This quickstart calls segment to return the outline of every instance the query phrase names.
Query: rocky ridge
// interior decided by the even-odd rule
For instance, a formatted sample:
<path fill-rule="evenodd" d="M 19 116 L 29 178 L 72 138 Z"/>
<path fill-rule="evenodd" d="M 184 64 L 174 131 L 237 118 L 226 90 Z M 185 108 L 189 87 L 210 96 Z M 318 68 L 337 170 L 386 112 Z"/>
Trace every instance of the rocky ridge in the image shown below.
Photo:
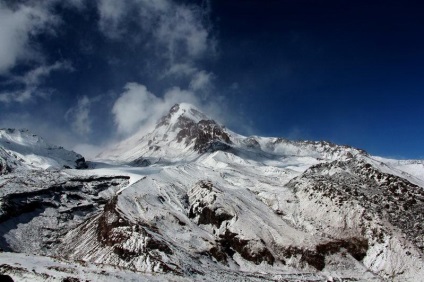
<path fill-rule="evenodd" d="M 22 170 L 19 158 L 10 158 L 10 149 L 0 150 L 2 177 L 0 181 L 1 248 L 10 251 L 60 257 L 71 262 L 95 263 L 101 267 L 109 266 L 158 275 L 180 281 L 186 279 L 252 281 L 378 281 L 386 279 L 397 281 L 415 281 L 424 275 L 423 242 L 424 173 L 420 173 L 421 161 L 397 162 L 371 156 L 361 149 L 324 142 L 301 141 L 255 136 L 246 137 L 234 133 L 188 104 L 179 104 L 171 108 L 150 133 L 139 133 L 100 155 L 102 159 L 111 159 L 109 164 L 96 163 L 89 170 L 45 170 L 24 164 Z M 44 235 L 25 243 L 35 233 Z"/>
<path fill-rule="evenodd" d="M 69 151 L 60 146 L 49 144 L 42 138 L 32 133 L 26 129 L 20 129 L 20 130 L 8 128 L 9 129 L 0 129 L 0 164 L 2 168 L 7 167 L 9 171 L 13 168 L 24 167 L 24 169 L 40 168 L 41 169 L 57 169 L 70 168 L 83 169 L 88 167 L 83 156 L 72 151 Z M 5 170 L 0 168 L 0 172 Z"/>

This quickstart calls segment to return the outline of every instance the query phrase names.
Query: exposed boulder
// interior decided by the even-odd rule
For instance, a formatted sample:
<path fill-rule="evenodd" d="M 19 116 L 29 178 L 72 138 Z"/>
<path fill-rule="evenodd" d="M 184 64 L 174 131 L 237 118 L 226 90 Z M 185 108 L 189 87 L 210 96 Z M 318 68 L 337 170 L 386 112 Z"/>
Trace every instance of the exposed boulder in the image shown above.
<path fill-rule="evenodd" d="M 88 164 L 86 162 L 85 158 L 81 156 L 81 157 L 76 160 L 75 163 L 76 163 L 75 168 L 78 169 L 86 169 L 88 168 Z"/>
<path fill-rule="evenodd" d="M 177 141 L 180 142 L 184 141 L 186 145 L 188 145 L 194 142 L 194 150 L 200 153 L 203 153 L 210 150 L 214 151 L 223 149 L 224 150 L 229 148 L 228 144 L 232 144 L 229 134 L 226 132 L 224 128 L 212 120 L 202 120 L 196 123 L 189 119 L 183 118 L 181 121 L 180 130 L 177 135 Z"/>
<path fill-rule="evenodd" d="M 150 166 L 151 164 L 150 160 L 146 159 L 142 157 L 141 157 L 139 158 L 138 158 L 131 162 L 130 163 L 131 166 L 144 167 Z"/>
<path fill-rule="evenodd" d="M 1 157 L 0 158 L 0 175 L 3 175 L 9 173 L 11 170 L 9 166 L 7 164 L 6 160 Z"/>

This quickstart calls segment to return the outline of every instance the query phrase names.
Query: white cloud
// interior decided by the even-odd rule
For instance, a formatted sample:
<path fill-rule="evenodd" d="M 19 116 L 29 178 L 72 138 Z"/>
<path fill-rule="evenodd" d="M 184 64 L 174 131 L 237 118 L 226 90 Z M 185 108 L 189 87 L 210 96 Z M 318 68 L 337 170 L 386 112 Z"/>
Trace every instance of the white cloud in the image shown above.
<path fill-rule="evenodd" d="M 72 65 L 69 62 L 65 61 L 58 61 L 51 65 L 42 65 L 35 68 L 26 73 L 24 76 L 15 78 L 16 81 L 19 81 L 28 86 L 35 86 L 39 85 L 42 81 L 44 79 L 49 76 L 52 72 L 60 70 L 65 70 L 72 71 L 73 69 Z"/>
<path fill-rule="evenodd" d="M 37 35 L 42 34 L 54 34 L 57 27 L 61 24 L 61 20 L 59 16 L 55 14 L 55 8 L 58 4 L 74 8 L 83 8 L 83 0 L 70 0 L 65 3 L 58 0 L 46 0 L 42 1 L 27 1 L 18 3 L 2 1 L 0 3 L 0 76 L 4 77 L 5 90 L 0 93 L 0 102 L 7 103 L 16 102 L 20 103 L 29 101 L 34 97 L 44 97 L 50 94 L 51 90 L 47 89 L 40 90 L 40 83 L 53 72 L 60 70 L 73 70 L 69 62 L 57 62 L 49 64 L 45 54 L 41 53 L 40 43 L 35 41 Z M 25 63 L 26 67 L 33 66 L 30 70 L 23 74 L 16 75 L 14 68 L 21 63 Z"/>
<path fill-rule="evenodd" d="M 64 7 L 76 8 L 80 10 L 86 7 L 85 4 L 86 4 L 86 0 L 68 0 L 66 1 L 62 1 L 62 4 L 66 6 Z"/>
<path fill-rule="evenodd" d="M 181 103 L 183 102 L 192 104 L 196 106 L 200 106 L 202 104 L 201 103 L 200 99 L 196 96 L 194 92 L 186 90 L 181 89 L 178 87 L 174 87 L 166 91 L 166 92 L 163 99 L 163 107 L 162 105 L 160 116 L 161 116 L 166 112 L 174 105 L 177 103 Z"/>
<path fill-rule="evenodd" d="M 71 121 L 71 126 L 74 132 L 78 133 L 80 135 L 88 135 L 91 131 L 91 123 L 90 116 L 91 100 L 87 96 L 83 96 L 83 97 L 79 99 L 76 107 L 69 109 L 65 115 L 66 119 Z"/>
<path fill-rule="evenodd" d="M 51 65 L 41 65 L 29 71 L 21 76 L 11 76 L 7 82 L 10 85 L 14 85 L 18 87 L 18 90 L 0 92 L 0 102 L 8 103 L 15 102 L 23 103 L 28 101 L 32 98 L 36 96 L 41 97 L 48 95 L 48 91 L 41 91 L 38 86 L 42 83 L 45 78 L 49 76 L 52 72 L 61 70 L 70 71 L 74 70 L 69 62 L 56 62 Z"/>
<path fill-rule="evenodd" d="M 203 70 L 194 74 L 191 81 L 189 86 L 193 91 L 197 91 L 206 92 L 210 90 L 212 86 L 212 84 L 213 74 Z"/>
<path fill-rule="evenodd" d="M 16 65 L 20 60 L 37 59 L 42 55 L 37 53 L 31 43 L 31 37 L 42 32 L 52 32 L 51 27 L 57 25 L 59 22 L 58 18 L 50 12 L 50 1 L 35 1 L 34 4 L 16 5 L 12 8 L 0 1 L 0 75 L 6 73 Z"/>
<path fill-rule="evenodd" d="M 58 145 L 63 146 L 68 149 L 71 149 L 76 143 L 80 142 L 79 137 L 66 130 L 61 126 L 57 124 L 51 119 L 47 119 L 43 116 L 36 116 L 30 113 L 24 113 L 20 112 L 18 113 L 9 113 L 6 115 L 1 115 L 0 122 L 0 127 L 19 128 L 25 128 L 38 135 L 45 139 L 49 143 Z"/>
<path fill-rule="evenodd" d="M 99 23 L 100 30 L 108 37 L 112 38 L 116 38 L 120 37 L 123 31 L 121 25 L 122 25 L 122 21 L 125 15 L 128 10 L 127 1 L 105 0 L 98 0 L 98 10 L 100 18 Z"/>
<path fill-rule="evenodd" d="M 117 100 L 113 107 L 112 112 L 115 116 L 115 121 L 118 127 L 118 131 L 121 133 L 128 133 L 132 132 L 154 114 L 154 106 L 160 101 L 156 96 L 149 92 L 145 86 L 135 83 L 129 83 L 125 86 L 125 90 Z"/>
<path fill-rule="evenodd" d="M 7 103 L 9 103 L 13 101 L 22 103 L 23 102 L 28 101 L 31 97 L 34 90 L 29 88 L 27 89 L 22 90 L 24 91 L 7 91 L 0 93 L 0 102 Z"/>
<path fill-rule="evenodd" d="M 164 114 L 176 103 L 185 102 L 209 108 L 214 112 L 218 112 L 216 104 L 209 101 L 207 106 L 204 102 L 208 99 L 208 94 L 213 88 L 213 74 L 201 69 L 198 63 L 202 60 L 215 53 L 215 40 L 211 34 L 206 18 L 209 12 L 208 7 L 195 4 L 183 4 L 173 0 L 130 0 L 124 1 L 100 0 L 98 5 L 99 19 L 99 27 L 106 37 L 129 44 L 133 44 L 148 56 L 150 64 L 155 66 L 155 71 L 159 73 L 158 80 L 167 79 L 178 87 L 170 88 L 160 97 L 148 91 L 145 85 L 134 83 L 129 83 L 125 86 L 124 91 L 116 101 L 112 110 L 118 131 L 122 135 L 127 135 L 137 130 L 149 130 L 155 125 L 157 120 Z M 134 37 L 134 28 L 138 28 L 138 33 Z"/>
<path fill-rule="evenodd" d="M 200 68 L 199 62 L 215 54 L 215 40 L 207 23 L 208 7 L 192 4 L 182 4 L 173 0 L 130 0 L 124 1 L 100 0 L 98 5 L 99 19 L 99 29 L 110 39 L 124 42 L 136 46 L 149 57 L 149 63 L 154 66 L 159 74 L 158 79 L 168 79 L 177 86 L 169 89 L 159 97 L 158 93 L 151 93 L 146 86 L 134 82 L 126 84 L 124 90 L 114 104 L 112 111 L 119 135 L 125 136 L 140 130 L 148 131 L 154 127 L 158 119 L 164 114 L 176 103 L 184 102 L 193 104 L 203 109 L 208 113 L 218 113 L 222 117 L 221 97 L 207 95 L 213 90 L 214 74 Z M 138 28 L 138 34 L 134 36 L 134 28 Z"/>
<path fill-rule="evenodd" d="M 180 64 L 174 64 L 165 72 L 164 77 L 169 76 L 174 76 L 179 77 L 190 76 L 196 72 L 197 70 L 195 67 L 189 64 L 186 64 L 182 63 Z"/>
<path fill-rule="evenodd" d="M 98 5 L 99 19 L 99 25 L 100 29 L 107 37 L 118 40 L 122 40 L 128 43 L 130 40 L 137 41 L 142 35 L 144 47 L 148 48 L 151 53 L 153 49 L 158 59 L 167 61 L 162 74 L 167 75 L 176 74 L 180 76 L 184 74 L 190 75 L 195 67 L 195 61 L 203 57 L 214 53 L 215 49 L 215 40 L 211 35 L 208 27 L 205 23 L 205 9 L 195 4 L 189 5 L 179 4 L 172 0 L 130 0 L 124 1 L 104 0 L 100 0 Z M 135 36 L 133 32 L 129 37 L 128 31 L 136 26 L 139 28 L 139 34 Z"/>
<path fill-rule="evenodd" d="M 158 41 L 166 47 L 168 56 L 172 64 L 180 59 L 175 56 L 187 56 L 188 59 L 197 58 L 204 54 L 208 47 L 208 32 L 199 18 L 199 16 L 195 9 L 184 6 L 174 6 L 171 11 L 167 11 L 167 14 L 160 17 L 158 28 L 154 30 L 154 35 Z"/>
<path fill-rule="evenodd" d="M 127 135 L 132 133 L 141 128 L 146 131 L 152 128 L 160 117 L 170 109 L 174 104 L 182 102 L 188 102 L 194 104 L 200 104 L 193 92 L 183 90 L 177 87 L 167 90 L 163 98 L 159 98 L 147 90 L 147 88 L 143 85 L 135 83 L 129 83 L 125 86 L 125 90 L 116 101 L 111 112 L 115 115 L 115 121 L 119 133 L 123 135 Z"/>

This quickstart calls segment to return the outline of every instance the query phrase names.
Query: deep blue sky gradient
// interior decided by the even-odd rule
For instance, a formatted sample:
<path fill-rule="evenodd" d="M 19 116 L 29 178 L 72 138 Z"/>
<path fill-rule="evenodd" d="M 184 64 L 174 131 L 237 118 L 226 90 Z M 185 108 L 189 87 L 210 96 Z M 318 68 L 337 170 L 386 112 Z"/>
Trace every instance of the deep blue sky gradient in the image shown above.
<path fill-rule="evenodd" d="M 208 19 L 211 31 L 217 42 L 216 54 L 198 62 L 198 67 L 214 73 L 214 95 L 224 96 L 225 108 L 241 118 L 227 126 L 233 130 L 248 135 L 279 136 L 294 139 L 325 140 L 358 147 L 376 155 L 400 158 L 424 158 L 424 4 L 418 1 L 268 0 L 211 0 Z M 15 115 L 26 115 L 31 120 L 69 131 L 69 121 L 62 116 L 82 95 L 95 99 L 96 105 L 90 113 L 94 130 L 81 141 L 99 145 L 116 132 L 113 118 L 110 113 L 114 102 L 126 83 L 132 81 L 144 84 L 154 95 L 161 96 L 164 90 L 175 85 L 183 87 L 189 82 L 159 79 L 159 72 L 155 71 L 162 62 L 152 60 L 141 35 L 139 44 L 126 44 L 110 40 L 99 32 L 94 1 L 89 1 L 84 11 L 58 7 L 57 13 L 61 15 L 63 23 L 54 36 L 41 34 L 36 38 L 38 46 L 47 56 L 49 61 L 65 60 L 72 63 L 73 71 L 54 72 L 43 81 L 42 88 L 52 92 L 50 99 L 18 103 L 0 104 L 0 119 L 6 120 Z M 6 84 L 7 78 L 0 76 L 1 91 L 13 89 L 14 85 Z M 17 74 L 32 66 L 20 64 L 12 71 Z M 135 28 L 129 32 L 138 35 L 139 31 Z M 10 126 L 5 122 L 0 122 L 0 126 Z M 193 1 L 177 1 L 181 3 L 193 3 Z"/>
<path fill-rule="evenodd" d="M 241 89 L 233 96 L 233 102 L 237 104 L 253 118 L 257 134 L 305 139 L 323 139 L 364 148 L 374 154 L 397 157 L 424 158 L 424 110 L 424 18 L 422 14 L 424 6 L 416 1 L 278 1 L 235 1 L 214 1 L 214 14 L 221 40 L 221 61 L 216 67 L 221 81 L 227 83 L 236 80 Z"/>

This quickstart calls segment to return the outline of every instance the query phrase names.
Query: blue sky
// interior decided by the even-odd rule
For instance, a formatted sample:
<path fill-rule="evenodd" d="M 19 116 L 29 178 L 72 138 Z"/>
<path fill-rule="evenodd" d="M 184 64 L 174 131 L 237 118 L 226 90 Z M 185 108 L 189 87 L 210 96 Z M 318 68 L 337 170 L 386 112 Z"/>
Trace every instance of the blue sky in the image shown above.
<path fill-rule="evenodd" d="M 419 1 L 348 1 L 280 0 L 276 1 L 232 0 L 196 1 L 152 0 L 80 0 L 10 1 L 0 0 L 0 127 L 26 127 L 54 142 L 87 154 L 91 154 L 106 145 L 128 136 L 140 129 L 148 131 L 157 119 L 176 102 L 193 103 L 235 131 L 248 135 L 280 136 L 293 139 L 326 140 L 358 147 L 378 155 L 401 158 L 424 158 L 424 110 L 424 19 L 421 12 L 424 7 Z"/>

